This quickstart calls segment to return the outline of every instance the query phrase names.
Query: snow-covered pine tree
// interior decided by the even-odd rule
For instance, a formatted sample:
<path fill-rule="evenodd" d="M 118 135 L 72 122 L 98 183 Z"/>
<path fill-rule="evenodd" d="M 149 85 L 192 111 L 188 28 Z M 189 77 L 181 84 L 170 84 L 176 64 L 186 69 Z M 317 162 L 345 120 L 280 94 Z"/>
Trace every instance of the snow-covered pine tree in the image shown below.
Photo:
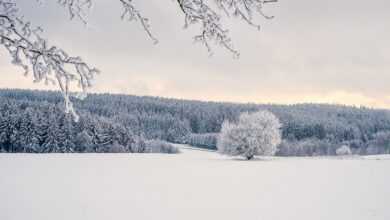
<path fill-rule="evenodd" d="M 92 141 L 93 141 L 91 136 L 84 130 L 76 135 L 75 140 L 75 151 L 78 152 L 83 152 L 90 153 L 94 152 L 93 145 Z"/>
<path fill-rule="evenodd" d="M 42 145 L 42 152 L 47 153 L 57 153 L 61 152 L 61 144 L 64 139 L 63 135 L 60 129 L 60 125 L 58 119 L 58 115 L 56 114 L 55 107 L 51 107 L 49 111 L 51 113 L 49 113 L 47 122 L 48 124 L 46 136 L 43 144 Z"/>

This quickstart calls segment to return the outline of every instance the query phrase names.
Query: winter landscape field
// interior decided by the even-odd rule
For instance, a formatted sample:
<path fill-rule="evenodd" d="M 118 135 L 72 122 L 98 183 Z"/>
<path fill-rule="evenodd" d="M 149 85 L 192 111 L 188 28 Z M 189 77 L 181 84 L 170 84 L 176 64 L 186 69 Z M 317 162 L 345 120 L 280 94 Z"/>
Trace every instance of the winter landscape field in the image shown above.
<path fill-rule="evenodd" d="M 133 219 L 142 220 L 159 219 L 182 220 L 216 219 L 231 220 L 243 219 L 248 220 L 287 220 L 291 219 L 308 220 L 368 220 L 390 220 L 390 177 L 388 170 L 390 163 L 390 156 L 355 156 L 343 158 L 325 157 L 257 158 L 251 161 L 221 156 L 214 152 L 189 149 L 181 149 L 182 153 L 169 155 L 161 154 L 0 154 L 0 219 L 13 220 L 104 220 L 108 219 L 123 220 Z"/>
<path fill-rule="evenodd" d="M 342 0 L 338 1 L 284 0 L 104 0 L 0 0 L 0 220 L 390 220 L 390 12 L 390 0 Z"/>

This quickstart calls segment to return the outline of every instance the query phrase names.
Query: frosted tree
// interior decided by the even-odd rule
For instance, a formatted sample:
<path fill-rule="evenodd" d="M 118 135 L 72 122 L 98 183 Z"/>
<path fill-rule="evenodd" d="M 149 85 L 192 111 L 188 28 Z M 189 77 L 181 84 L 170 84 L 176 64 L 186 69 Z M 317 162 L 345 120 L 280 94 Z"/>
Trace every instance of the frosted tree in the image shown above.
<path fill-rule="evenodd" d="M 242 113 L 236 123 L 226 121 L 223 123 L 220 135 L 218 139 L 217 146 L 219 153 L 234 156 L 242 156 L 249 160 L 253 158 L 256 155 L 271 156 L 275 154 L 278 146 L 281 142 L 281 131 L 280 133 L 281 124 L 276 116 L 270 112 L 266 111 L 259 111 L 261 112 L 249 113 Z"/>
<path fill-rule="evenodd" d="M 0 0 L 0 45 L 7 50 L 14 64 L 21 67 L 26 75 L 30 72 L 32 72 L 34 82 L 44 82 L 47 84 L 57 84 L 65 100 L 65 112 L 71 113 L 77 121 L 78 117 L 74 109 L 70 98 L 72 94 L 71 88 L 74 83 L 79 87 L 81 92 L 75 96 L 79 98 L 85 97 L 88 89 L 92 86 L 92 80 L 99 71 L 85 62 L 82 58 L 68 54 L 64 49 L 54 45 L 50 45 L 48 41 L 44 37 L 42 28 L 35 26 L 30 22 L 25 20 L 18 10 L 18 0 Z M 260 27 L 254 20 L 254 15 L 257 14 L 267 19 L 273 18 L 263 13 L 263 8 L 265 4 L 278 1 L 276 0 L 175 0 L 174 3 L 177 4 L 184 17 L 185 28 L 198 24 L 200 30 L 198 35 L 194 36 L 194 40 L 203 44 L 212 55 L 213 51 L 211 42 L 221 46 L 229 51 L 235 56 L 239 56 L 239 52 L 233 46 L 229 31 L 224 26 L 221 20 L 223 16 L 240 18 L 246 23 L 259 29 Z M 159 42 L 152 32 L 150 22 L 136 6 L 137 1 L 131 0 L 117 0 L 123 11 L 121 16 L 122 20 L 136 21 L 141 25 L 151 40 L 155 43 Z M 71 19 L 77 19 L 86 24 L 88 21 L 88 15 L 93 4 L 93 0 L 57 0 L 58 4 L 62 5 L 68 12 Z M 36 0 L 38 2 L 43 4 L 44 0 Z"/>
<path fill-rule="evenodd" d="M 336 155 L 342 156 L 347 155 L 351 155 L 352 153 L 352 152 L 349 146 L 345 145 L 343 145 L 336 150 Z"/>

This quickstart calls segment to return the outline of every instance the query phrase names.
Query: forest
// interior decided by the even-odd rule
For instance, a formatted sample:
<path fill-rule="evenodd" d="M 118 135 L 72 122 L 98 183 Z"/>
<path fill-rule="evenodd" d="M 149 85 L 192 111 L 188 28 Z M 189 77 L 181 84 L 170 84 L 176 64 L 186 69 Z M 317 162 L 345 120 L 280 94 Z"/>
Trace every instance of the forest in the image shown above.
<path fill-rule="evenodd" d="M 375 154 L 390 153 L 390 110 L 323 104 L 300 104 L 290 105 L 268 104 L 244 104 L 172 99 L 156 97 L 104 94 L 90 94 L 84 100 L 72 99 L 76 110 L 80 116 L 80 122 L 75 122 L 70 115 L 64 113 L 63 98 L 59 92 L 10 89 L 0 89 L 0 152 L 58 153 L 81 152 L 125 152 L 138 153 L 155 152 L 174 153 L 178 151 L 170 143 L 184 143 L 203 148 L 216 149 L 216 143 L 222 124 L 225 120 L 236 121 L 240 113 L 267 110 L 276 115 L 282 124 L 282 142 L 276 155 L 283 156 L 299 156 L 336 155 L 336 149 L 343 145 L 349 146 L 354 154 Z"/>

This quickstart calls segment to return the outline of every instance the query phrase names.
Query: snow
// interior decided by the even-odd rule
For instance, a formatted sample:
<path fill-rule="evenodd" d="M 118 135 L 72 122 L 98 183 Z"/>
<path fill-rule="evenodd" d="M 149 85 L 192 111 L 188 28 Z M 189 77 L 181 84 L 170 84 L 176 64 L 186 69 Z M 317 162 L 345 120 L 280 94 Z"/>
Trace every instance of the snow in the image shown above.
<path fill-rule="evenodd" d="M 249 161 L 221 156 L 211 151 L 201 151 L 183 147 L 181 154 L 174 155 L 160 154 L 0 154 L 0 220 L 104 220 L 108 219 L 121 220 L 129 219 L 142 220 L 150 219 L 189 220 L 211 219 L 236 220 L 240 219 L 273 220 L 283 219 L 312 220 L 345 220 L 349 219 L 360 220 L 375 219 L 390 220 L 390 176 L 388 171 L 390 164 L 390 156 L 298 158 L 268 158 Z"/>

